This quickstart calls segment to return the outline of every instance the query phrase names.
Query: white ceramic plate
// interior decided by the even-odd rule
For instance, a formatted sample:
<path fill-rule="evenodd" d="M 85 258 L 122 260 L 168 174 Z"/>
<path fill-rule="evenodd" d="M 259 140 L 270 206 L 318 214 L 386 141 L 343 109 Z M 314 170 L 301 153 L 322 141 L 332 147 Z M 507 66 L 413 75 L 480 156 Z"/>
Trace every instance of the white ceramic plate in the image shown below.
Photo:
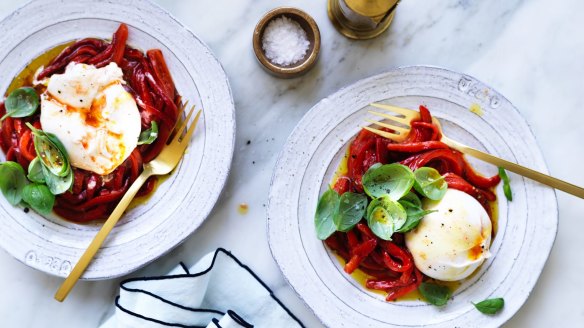
<path fill-rule="evenodd" d="M 72 1 L 42 0 L 29 3 L 12 14 L 0 23 L 0 90 L 4 92 L 14 76 L 30 61 L 54 46 L 73 40 L 89 37 L 110 39 L 122 21 L 129 26 L 128 44 L 142 50 L 157 48 L 162 50 L 179 93 L 204 112 L 184 158 L 177 169 L 156 190 L 149 200 L 127 212 L 112 232 L 102 249 L 84 274 L 84 279 L 106 279 L 126 274 L 152 261 L 170 250 L 190 235 L 205 219 L 213 207 L 227 178 L 233 153 L 235 129 L 234 106 L 227 78 L 221 66 L 208 48 L 191 32 L 162 9 L 145 0 L 123 1 Z M 80 225 L 68 222 L 54 216 L 43 217 L 31 211 L 26 215 L 20 207 L 13 207 L 0 196 L 0 246 L 19 260 L 34 268 L 58 276 L 66 276 L 99 229 L 99 224 Z"/>
<path fill-rule="evenodd" d="M 546 166 L 529 126 L 509 101 L 487 86 L 471 77 L 442 69 L 427 67 L 409 67 L 395 70 L 360 81 L 339 91 L 315 105 L 304 117 L 289 138 L 276 165 L 270 193 L 267 225 L 270 248 L 274 257 L 288 282 L 325 325 L 332 327 L 378 327 L 382 325 L 397 327 L 496 327 L 508 320 L 525 302 L 538 278 L 551 249 L 557 230 L 557 204 L 554 190 L 511 174 L 514 201 L 507 202 L 499 185 L 498 192 L 499 218 L 498 231 L 491 248 L 492 256 L 480 267 L 479 272 L 463 283 L 446 306 L 438 308 L 418 300 L 394 302 L 386 302 L 383 295 L 370 292 L 345 273 L 334 256 L 315 235 L 313 219 L 318 198 L 326 189 L 349 143 L 358 132 L 366 118 L 377 119 L 367 112 L 370 102 L 382 102 L 413 109 L 424 103 L 435 117 L 440 119 L 447 136 L 506 159 L 525 164 L 540 171 L 547 172 Z M 488 316 L 476 311 L 470 301 L 476 302 L 492 297 L 505 297 L 505 309 L 497 315 Z M 496 167 L 471 159 L 471 164 L 486 175 L 496 174 Z M 480 105 L 485 115 L 479 116 L 469 111 L 471 104 Z"/>

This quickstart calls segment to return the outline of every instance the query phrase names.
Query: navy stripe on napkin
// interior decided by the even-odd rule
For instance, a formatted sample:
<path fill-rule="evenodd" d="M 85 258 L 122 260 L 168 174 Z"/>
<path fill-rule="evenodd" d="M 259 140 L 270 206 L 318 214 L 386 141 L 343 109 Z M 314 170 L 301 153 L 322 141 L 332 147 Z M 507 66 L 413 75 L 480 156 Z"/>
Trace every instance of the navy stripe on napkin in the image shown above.
<path fill-rule="evenodd" d="M 185 270 L 186 274 L 173 275 L 130 278 L 122 281 L 120 284 L 120 288 L 126 291 L 133 292 L 138 292 L 146 294 L 158 299 L 161 301 L 184 310 L 202 313 L 208 313 L 212 316 L 218 315 L 222 316 L 226 314 L 219 310 L 212 309 L 194 308 L 186 307 L 167 300 L 153 293 L 140 289 L 126 287 L 125 284 L 137 281 L 149 281 L 170 279 L 186 277 L 197 277 L 206 274 L 212 270 L 215 264 L 217 256 L 221 253 L 231 258 L 242 268 L 251 274 L 269 293 L 273 300 L 275 300 L 287 314 L 303 328 L 305 328 L 304 324 L 276 297 L 273 292 L 259 277 L 256 273 L 251 270 L 248 266 L 244 264 L 229 251 L 219 247 L 215 252 L 210 266 L 205 270 L 194 274 L 190 274 L 188 268 L 180 261 L 181 267 Z M 166 322 L 144 316 L 124 308 L 119 303 L 119 295 L 115 300 L 115 306 L 119 309 L 126 313 L 141 319 L 157 323 L 165 326 L 191 328 L 205 328 L 205 326 L 189 326 L 177 323 Z M 251 328 L 254 326 L 242 318 L 232 310 L 227 310 L 229 316 L 235 321 L 247 328 Z M 211 321 L 219 328 L 218 320 L 214 319 Z"/>

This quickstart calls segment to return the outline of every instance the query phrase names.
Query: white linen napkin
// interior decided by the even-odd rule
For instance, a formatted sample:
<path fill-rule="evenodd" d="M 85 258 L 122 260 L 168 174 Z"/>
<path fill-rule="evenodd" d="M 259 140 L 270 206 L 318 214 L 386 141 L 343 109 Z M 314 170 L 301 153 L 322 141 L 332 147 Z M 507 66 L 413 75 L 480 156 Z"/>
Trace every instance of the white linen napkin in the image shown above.
<path fill-rule="evenodd" d="M 305 327 L 274 295 L 269 288 L 246 266 L 226 250 L 220 248 L 208 254 L 190 268 L 186 268 L 182 263 L 165 276 L 126 279 L 120 283 L 120 293 L 115 302 L 115 314 L 100 327 L 103 328 L 150 327 L 186 327 L 229 328 L 252 327 Z"/>

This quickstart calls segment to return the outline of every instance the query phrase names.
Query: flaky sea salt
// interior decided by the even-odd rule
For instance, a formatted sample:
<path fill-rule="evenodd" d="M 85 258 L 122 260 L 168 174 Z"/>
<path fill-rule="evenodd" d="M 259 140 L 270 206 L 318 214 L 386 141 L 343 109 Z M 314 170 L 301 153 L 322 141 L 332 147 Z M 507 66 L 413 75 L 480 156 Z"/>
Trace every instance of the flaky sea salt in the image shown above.
<path fill-rule="evenodd" d="M 264 30 L 262 41 L 262 47 L 266 56 L 272 63 L 285 66 L 297 63 L 304 58 L 309 48 L 310 43 L 308 40 L 305 30 L 295 21 L 287 17 L 283 16 L 271 21 Z"/>

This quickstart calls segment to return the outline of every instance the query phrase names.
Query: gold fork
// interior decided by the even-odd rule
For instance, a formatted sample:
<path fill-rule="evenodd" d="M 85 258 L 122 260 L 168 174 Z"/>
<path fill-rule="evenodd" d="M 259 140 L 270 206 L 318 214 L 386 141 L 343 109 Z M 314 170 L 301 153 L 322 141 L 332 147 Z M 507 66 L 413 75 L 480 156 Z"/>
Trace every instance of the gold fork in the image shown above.
<path fill-rule="evenodd" d="M 544 184 L 571 194 L 584 199 L 584 189 L 580 187 L 509 161 L 497 157 L 470 147 L 448 138 L 442 133 L 442 129 L 438 120 L 433 117 L 433 123 L 437 126 L 440 131 L 442 136 L 440 141 L 452 148 L 461 152 L 472 156 L 489 163 Z M 403 142 L 407 137 L 411 129 L 410 122 L 419 119 L 419 112 L 417 111 L 384 104 L 372 103 L 370 105 L 384 110 L 394 115 L 372 111 L 368 112 L 391 121 L 389 122 L 380 122 L 366 119 L 367 122 L 392 130 L 393 132 L 384 131 L 366 126 L 364 129 L 397 142 Z"/>
<path fill-rule="evenodd" d="M 179 109 L 179 117 L 167 144 L 156 158 L 150 162 L 143 165 L 143 170 L 125 194 L 84 253 L 68 276 L 55 294 L 55 299 L 61 302 L 65 299 L 85 270 L 107 237 L 147 178 L 153 175 L 165 175 L 169 173 L 176 167 L 189 143 L 190 139 L 197 124 L 201 111 L 199 110 L 183 138 L 183 134 L 187 126 L 190 118 L 196 106 L 192 106 L 188 114 L 184 120 L 181 120 L 182 113 L 187 106 L 186 102 Z"/>

